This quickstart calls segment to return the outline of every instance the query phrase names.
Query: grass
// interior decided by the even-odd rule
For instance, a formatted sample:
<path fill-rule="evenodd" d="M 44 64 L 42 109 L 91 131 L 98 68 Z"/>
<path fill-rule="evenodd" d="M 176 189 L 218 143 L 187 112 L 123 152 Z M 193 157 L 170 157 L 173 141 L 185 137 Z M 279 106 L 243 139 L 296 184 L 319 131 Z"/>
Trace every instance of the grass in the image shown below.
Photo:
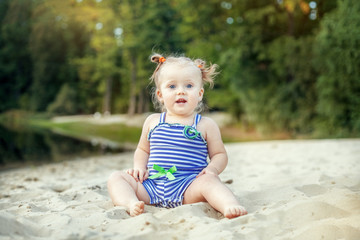
<path fill-rule="evenodd" d="M 67 136 L 79 138 L 84 137 L 99 137 L 113 141 L 119 143 L 129 142 L 132 143 L 137 143 L 139 139 L 141 132 L 141 128 L 135 127 L 130 127 L 123 124 L 107 124 L 105 125 L 93 124 L 86 122 L 73 122 L 59 123 L 55 123 L 50 120 L 36 120 L 32 119 L 30 122 L 31 126 L 39 128 L 46 128 L 62 134 Z"/>
<path fill-rule="evenodd" d="M 6 127 L 13 130 L 26 129 L 30 128 L 39 131 L 46 130 L 50 130 L 59 134 L 81 139 L 101 138 L 106 139 L 121 144 L 126 143 L 130 143 L 134 144 L 138 142 L 141 134 L 141 128 L 137 127 L 130 127 L 123 124 L 106 124 L 102 125 L 98 124 L 94 124 L 84 121 L 78 121 L 57 123 L 51 120 L 51 116 L 40 114 L 33 114 L 22 111 L 13 111 L 0 115 L 0 123 Z"/>

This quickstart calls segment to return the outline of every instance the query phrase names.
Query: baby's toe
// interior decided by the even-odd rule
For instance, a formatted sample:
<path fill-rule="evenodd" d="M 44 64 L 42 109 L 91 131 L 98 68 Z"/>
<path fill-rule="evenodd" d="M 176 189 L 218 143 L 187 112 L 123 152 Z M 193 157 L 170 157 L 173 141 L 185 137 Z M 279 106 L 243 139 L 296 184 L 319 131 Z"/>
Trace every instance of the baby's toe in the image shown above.
<path fill-rule="evenodd" d="M 133 203 L 130 208 L 129 211 L 131 216 L 136 216 L 142 214 L 144 211 L 144 206 L 145 206 L 144 202 L 140 201 L 139 202 Z"/>
<path fill-rule="evenodd" d="M 238 217 L 244 215 L 248 214 L 247 213 L 247 212 L 244 207 L 240 206 L 234 206 L 227 208 L 224 213 L 224 215 L 225 217 L 230 219 L 233 218 Z"/>

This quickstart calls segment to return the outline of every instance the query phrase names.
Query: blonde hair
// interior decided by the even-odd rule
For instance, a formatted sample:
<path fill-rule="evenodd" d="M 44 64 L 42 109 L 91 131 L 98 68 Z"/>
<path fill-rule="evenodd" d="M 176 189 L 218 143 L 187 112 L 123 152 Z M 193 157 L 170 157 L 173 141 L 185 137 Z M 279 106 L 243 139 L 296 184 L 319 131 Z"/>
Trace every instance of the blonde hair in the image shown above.
<path fill-rule="evenodd" d="M 163 104 L 159 102 L 156 96 L 156 90 L 159 86 L 159 77 L 161 73 L 162 68 L 168 64 L 177 64 L 185 66 L 193 66 L 199 69 L 201 74 L 202 85 L 208 84 L 211 89 L 214 85 L 214 79 L 217 74 L 216 70 L 218 66 L 217 64 L 211 64 L 207 67 L 205 61 L 201 59 L 197 59 L 193 60 L 189 58 L 182 56 L 177 57 L 175 56 L 169 56 L 166 58 L 159 54 L 153 54 L 150 58 L 151 62 L 157 63 L 157 66 L 149 80 L 154 82 L 156 87 L 153 90 L 152 97 L 154 105 L 156 109 L 160 109 L 161 111 L 165 111 Z M 200 102 L 198 108 L 195 110 L 200 113 L 204 107 L 202 102 Z"/>

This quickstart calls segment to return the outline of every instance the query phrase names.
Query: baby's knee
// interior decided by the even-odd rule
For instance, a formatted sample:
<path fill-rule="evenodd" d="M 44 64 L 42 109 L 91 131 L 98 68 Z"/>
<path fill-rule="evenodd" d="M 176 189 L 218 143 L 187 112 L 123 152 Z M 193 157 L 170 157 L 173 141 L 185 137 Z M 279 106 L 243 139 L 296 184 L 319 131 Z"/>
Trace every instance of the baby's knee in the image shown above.
<path fill-rule="evenodd" d="M 207 173 L 209 174 L 204 174 L 199 177 L 199 181 L 200 181 L 205 184 L 208 185 L 210 183 L 217 182 L 221 181 L 220 180 L 219 176 L 218 176 L 214 174 L 211 174 Z"/>
<path fill-rule="evenodd" d="M 125 180 L 126 178 L 125 174 L 128 174 L 122 171 L 116 171 L 112 173 L 111 173 L 109 177 L 107 182 L 108 186 L 113 184 L 115 182 L 122 181 L 120 180 Z"/>

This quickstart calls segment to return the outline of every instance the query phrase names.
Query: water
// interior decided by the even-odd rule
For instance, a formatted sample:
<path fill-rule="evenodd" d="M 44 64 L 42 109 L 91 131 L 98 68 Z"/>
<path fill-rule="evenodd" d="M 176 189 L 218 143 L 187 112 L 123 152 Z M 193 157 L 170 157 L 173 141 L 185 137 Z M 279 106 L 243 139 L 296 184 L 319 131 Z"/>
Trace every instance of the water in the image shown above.
<path fill-rule="evenodd" d="M 124 148 L 111 146 L 110 147 L 99 144 L 95 145 L 88 142 L 56 134 L 48 130 L 28 129 L 19 129 L 15 130 L 6 128 L 0 125 L 0 170 L 31 165 L 38 165 L 51 162 L 57 162 L 79 158 L 115 153 L 123 152 Z"/>

